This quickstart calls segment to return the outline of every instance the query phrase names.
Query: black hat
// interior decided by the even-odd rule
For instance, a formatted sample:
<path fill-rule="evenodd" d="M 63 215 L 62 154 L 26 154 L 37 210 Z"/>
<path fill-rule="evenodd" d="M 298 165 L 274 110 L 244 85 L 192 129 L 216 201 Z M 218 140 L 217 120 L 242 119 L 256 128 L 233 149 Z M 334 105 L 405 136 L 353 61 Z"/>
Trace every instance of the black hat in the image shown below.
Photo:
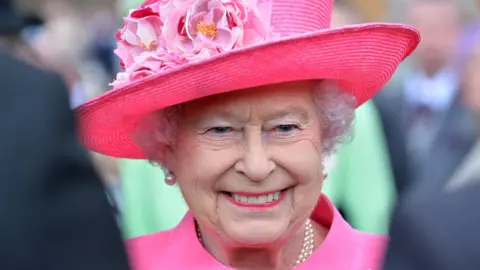
<path fill-rule="evenodd" d="M 24 27 L 32 25 L 36 25 L 43 24 L 41 20 L 35 17 L 26 16 L 22 14 L 14 8 L 13 0 L 0 0 L 0 34 L 14 34 L 20 32 Z"/>

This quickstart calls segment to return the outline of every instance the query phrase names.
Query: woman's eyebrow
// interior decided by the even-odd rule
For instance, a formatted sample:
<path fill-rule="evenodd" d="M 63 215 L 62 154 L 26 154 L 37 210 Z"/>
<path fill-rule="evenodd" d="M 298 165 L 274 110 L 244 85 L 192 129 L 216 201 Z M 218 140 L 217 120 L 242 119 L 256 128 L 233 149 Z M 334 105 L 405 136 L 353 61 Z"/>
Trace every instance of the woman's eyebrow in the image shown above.
<path fill-rule="evenodd" d="M 190 120 L 190 122 L 197 123 L 205 123 L 217 121 L 222 121 L 234 124 L 237 123 L 244 122 L 245 120 L 245 116 L 240 116 L 236 114 L 230 110 L 224 109 L 215 109 L 217 110 L 211 112 L 207 112 L 193 116 Z"/>
<path fill-rule="evenodd" d="M 271 120 L 272 119 L 277 119 L 286 117 L 291 116 L 299 117 L 302 121 L 308 121 L 309 115 L 308 111 L 303 107 L 297 106 L 286 106 L 288 107 L 277 108 L 279 109 L 274 109 L 270 111 L 266 114 L 267 119 Z"/>
<path fill-rule="evenodd" d="M 234 124 L 243 123 L 248 120 L 244 114 L 240 115 L 226 108 L 221 108 L 210 112 L 206 112 L 193 116 L 190 120 L 190 122 L 199 123 L 211 122 L 216 121 L 223 121 Z M 272 109 L 265 113 L 262 117 L 266 121 L 288 117 L 297 117 L 303 122 L 308 122 L 309 117 L 309 113 L 304 107 L 298 106 L 286 106 Z"/>

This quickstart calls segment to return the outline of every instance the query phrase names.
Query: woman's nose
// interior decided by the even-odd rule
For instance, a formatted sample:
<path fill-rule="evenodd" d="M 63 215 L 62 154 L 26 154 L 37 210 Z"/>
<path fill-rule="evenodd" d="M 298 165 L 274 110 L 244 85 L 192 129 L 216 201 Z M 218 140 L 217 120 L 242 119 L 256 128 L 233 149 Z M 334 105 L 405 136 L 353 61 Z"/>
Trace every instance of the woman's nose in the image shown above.
<path fill-rule="evenodd" d="M 261 181 L 265 179 L 274 171 L 276 166 L 269 156 L 263 144 L 261 137 L 258 139 L 250 140 L 245 147 L 245 151 L 242 158 L 235 164 L 235 168 L 237 172 L 242 173 L 252 181 Z"/>

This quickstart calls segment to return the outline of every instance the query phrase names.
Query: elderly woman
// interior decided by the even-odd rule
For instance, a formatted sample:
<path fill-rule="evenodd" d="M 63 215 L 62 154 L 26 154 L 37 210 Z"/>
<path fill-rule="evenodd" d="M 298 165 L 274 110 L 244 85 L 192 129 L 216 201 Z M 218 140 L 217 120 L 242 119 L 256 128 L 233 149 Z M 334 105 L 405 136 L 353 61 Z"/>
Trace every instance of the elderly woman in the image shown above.
<path fill-rule="evenodd" d="M 130 240 L 127 244 L 134 269 L 319 269 L 380 269 L 386 238 L 355 231 L 346 223 L 327 197 L 321 194 L 325 177 L 323 162 L 345 138 L 354 117 L 355 109 L 373 96 L 389 79 L 401 61 L 414 50 L 419 41 L 419 32 L 407 26 L 392 24 L 368 24 L 329 29 L 333 0 L 150 0 L 130 12 L 118 34 L 118 54 L 126 71 L 117 75 L 113 90 L 79 107 L 77 111 L 83 143 L 92 150 L 111 156 L 149 160 L 162 166 L 167 172 L 165 181 L 171 185 L 178 184 L 190 210 L 179 225 L 172 230 L 155 233 Z"/>

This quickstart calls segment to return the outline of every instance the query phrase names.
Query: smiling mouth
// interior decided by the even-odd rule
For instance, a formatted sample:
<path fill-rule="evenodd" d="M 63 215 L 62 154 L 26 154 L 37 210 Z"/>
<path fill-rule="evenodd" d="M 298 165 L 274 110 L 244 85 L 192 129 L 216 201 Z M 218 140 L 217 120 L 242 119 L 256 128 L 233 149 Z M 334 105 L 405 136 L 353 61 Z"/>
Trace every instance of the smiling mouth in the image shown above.
<path fill-rule="evenodd" d="M 241 206 L 270 206 L 274 205 L 284 198 L 285 192 L 288 189 L 282 189 L 284 190 L 267 193 L 258 194 L 244 193 L 240 193 L 224 192 L 229 200 L 234 203 Z"/>

